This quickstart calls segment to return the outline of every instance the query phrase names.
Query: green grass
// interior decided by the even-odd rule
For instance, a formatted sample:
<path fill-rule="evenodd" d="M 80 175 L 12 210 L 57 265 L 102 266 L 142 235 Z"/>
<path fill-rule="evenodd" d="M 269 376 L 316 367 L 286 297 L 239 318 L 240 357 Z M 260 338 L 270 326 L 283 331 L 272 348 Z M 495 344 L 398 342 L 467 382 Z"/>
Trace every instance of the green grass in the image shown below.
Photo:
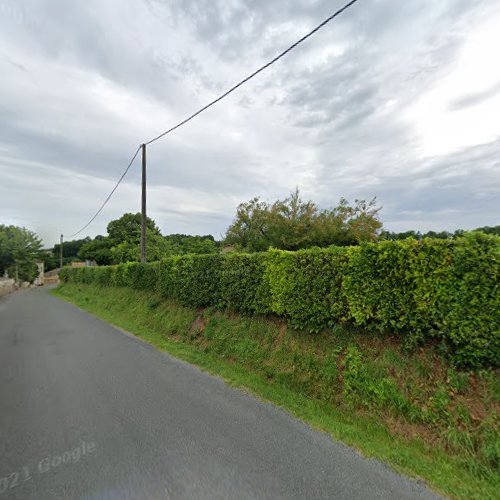
<path fill-rule="evenodd" d="M 262 398 L 276 403 L 311 425 L 358 449 L 363 455 L 378 458 L 410 476 L 423 478 L 437 491 L 456 498 L 497 498 L 500 486 L 499 463 L 499 412 L 500 386 L 498 372 L 486 371 L 473 373 L 461 372 L 447 365 L 435 350 L 429 349 L 406 353 L 395 339 L 337 327 L 330 332 L 314 335 L 293 331 L 282 321 L 263 318 L 251 318 L 209 309 L 198 311 L 164 300 L 153 294 L 124 288 L 107 288 L 90 285 L 65 284 L 55 290 L 54 294 L 77 305 L 101 318 L 134 334 L 158 348 L 220 376 L 233 385 L 245 388 Z"/>

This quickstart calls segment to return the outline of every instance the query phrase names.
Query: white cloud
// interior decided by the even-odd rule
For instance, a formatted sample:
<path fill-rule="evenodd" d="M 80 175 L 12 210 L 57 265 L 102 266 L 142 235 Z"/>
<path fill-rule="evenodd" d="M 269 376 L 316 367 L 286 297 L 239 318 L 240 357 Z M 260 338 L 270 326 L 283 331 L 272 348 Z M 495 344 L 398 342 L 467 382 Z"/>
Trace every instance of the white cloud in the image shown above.
<path fill-rule="evenodd" d="M 428 92 L 421 96 L 410 111 L 409 116 L 413 122 L 422 142 L 422 154 L 426 156 L 448 154 L 456 150 L 492 141 L 499 136 L 500 126 L 500 65 L 496 64 L 500 42 L 500 7 L 489 14 L 487 19 L 471 30 L 467 35 L 463 46 L 453 65 L 452 71 L 439 81 Z M 467 96 L 477 96 L 479 99 L 467 99 Z"/>

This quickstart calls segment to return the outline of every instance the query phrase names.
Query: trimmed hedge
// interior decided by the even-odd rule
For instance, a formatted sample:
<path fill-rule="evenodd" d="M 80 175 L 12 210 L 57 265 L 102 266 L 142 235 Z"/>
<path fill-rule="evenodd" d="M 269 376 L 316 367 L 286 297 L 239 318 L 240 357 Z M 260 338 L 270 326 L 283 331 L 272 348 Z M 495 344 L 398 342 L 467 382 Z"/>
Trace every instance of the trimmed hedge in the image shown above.
<path fill-rule="evenodd" d="M 215 307 L 234 310 L 247 314 L 275 314 L 285 317 L 294 328 L 317 332 L 342 322 L 398 333 L 411 345 L 428 340 L 441 342 L 455 364 L 474 367 L 500 365 L 500 237 L 472 232 L 457 240 L 438 240 L 434 239 L 394 241 L 367 244 L 357 247 L 340 247 L 328 249 L 314 249 L 291 252 L 272 250 L 266 253 L 217 255 L 183 255 L 148 264 L 133 263 L 91 268 L 64 268 L 60 275 L 63 282 L 88 283 L 152 290 L 165 297 L 193 307 Z"/>
<path fill-rule="evenodd" d="M 185 305 L 197 307 L 205 307 L 218 304 L 220 292 L 219 286 L 223 257 L 218 254 L 195 255 L 191 254 L 174 257 L 162 260 L 159 265 L 159 272 L 157 276 L 158 290 L 165 298 L 174 299 Z"/>
<path fill-rule="evenodd" d="M 348 304 L 342 290 L 343 282 L 350 255 L 355 252 L 355 248 L 338 247 L 330 249 L 320 249 L 302 250 L 295 252 L 288 252 L 273 250 L 269 252 L 269 262 L 266 268 L 265 277 L 270 290 L 270 300 L 269 309 L 277 314 L 286 316 L 293 327 L 299 329 L 307 329 L 314 332 L 318 332 L 339 322 L 348 319 Z"/>
<path fill-rule="evenodd" d="M 254 253 L 252 254 L 229 254 L 224 257 L 221 271 L 219 304 L 217 304 L 219 308 L 235 310 L 248 314 L 264 314 L 272 312 L 270 308 L 270 292 L 268 284 L 264 278 L 265 273 L 268 265 L 269 257 L 267 253 Z"/>

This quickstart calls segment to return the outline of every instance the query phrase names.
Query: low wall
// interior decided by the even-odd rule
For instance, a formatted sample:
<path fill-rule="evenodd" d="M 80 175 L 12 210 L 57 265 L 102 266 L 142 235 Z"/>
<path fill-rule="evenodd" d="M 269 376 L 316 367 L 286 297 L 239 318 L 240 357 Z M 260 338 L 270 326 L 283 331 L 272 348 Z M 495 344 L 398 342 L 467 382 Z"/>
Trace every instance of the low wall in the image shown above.
<path fill-rule="evenodd" d="M 46 273 L 43 279 L 43 283 L 44 285 L 55 284 L 59 284 L 59 276 L 57 275 L 48 275 Z"/>
<path fill-rule="evenodd" d="M 2 297 L 12 292 L 17 289 L 14 279 L 0 279 L 0 297 Z"/>

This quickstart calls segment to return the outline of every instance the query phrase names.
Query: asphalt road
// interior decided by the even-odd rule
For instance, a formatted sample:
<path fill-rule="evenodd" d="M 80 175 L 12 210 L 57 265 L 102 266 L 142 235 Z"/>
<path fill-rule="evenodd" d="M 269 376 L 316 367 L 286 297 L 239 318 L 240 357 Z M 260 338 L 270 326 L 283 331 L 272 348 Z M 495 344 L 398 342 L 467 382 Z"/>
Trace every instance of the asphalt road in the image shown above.
<path fill-rule="evenodd" d="M 365 459 L 352 450 L 303 424 L 271 404 L 261 402 L 190 365 L 155 350 L 142 342 L 50 295 L 45 288 L 18 292 L 0 301 L 0 499 L 226 499 L 391 499 L 434 498 L 421 483 L 401 477 L 379 462 Z"/>

